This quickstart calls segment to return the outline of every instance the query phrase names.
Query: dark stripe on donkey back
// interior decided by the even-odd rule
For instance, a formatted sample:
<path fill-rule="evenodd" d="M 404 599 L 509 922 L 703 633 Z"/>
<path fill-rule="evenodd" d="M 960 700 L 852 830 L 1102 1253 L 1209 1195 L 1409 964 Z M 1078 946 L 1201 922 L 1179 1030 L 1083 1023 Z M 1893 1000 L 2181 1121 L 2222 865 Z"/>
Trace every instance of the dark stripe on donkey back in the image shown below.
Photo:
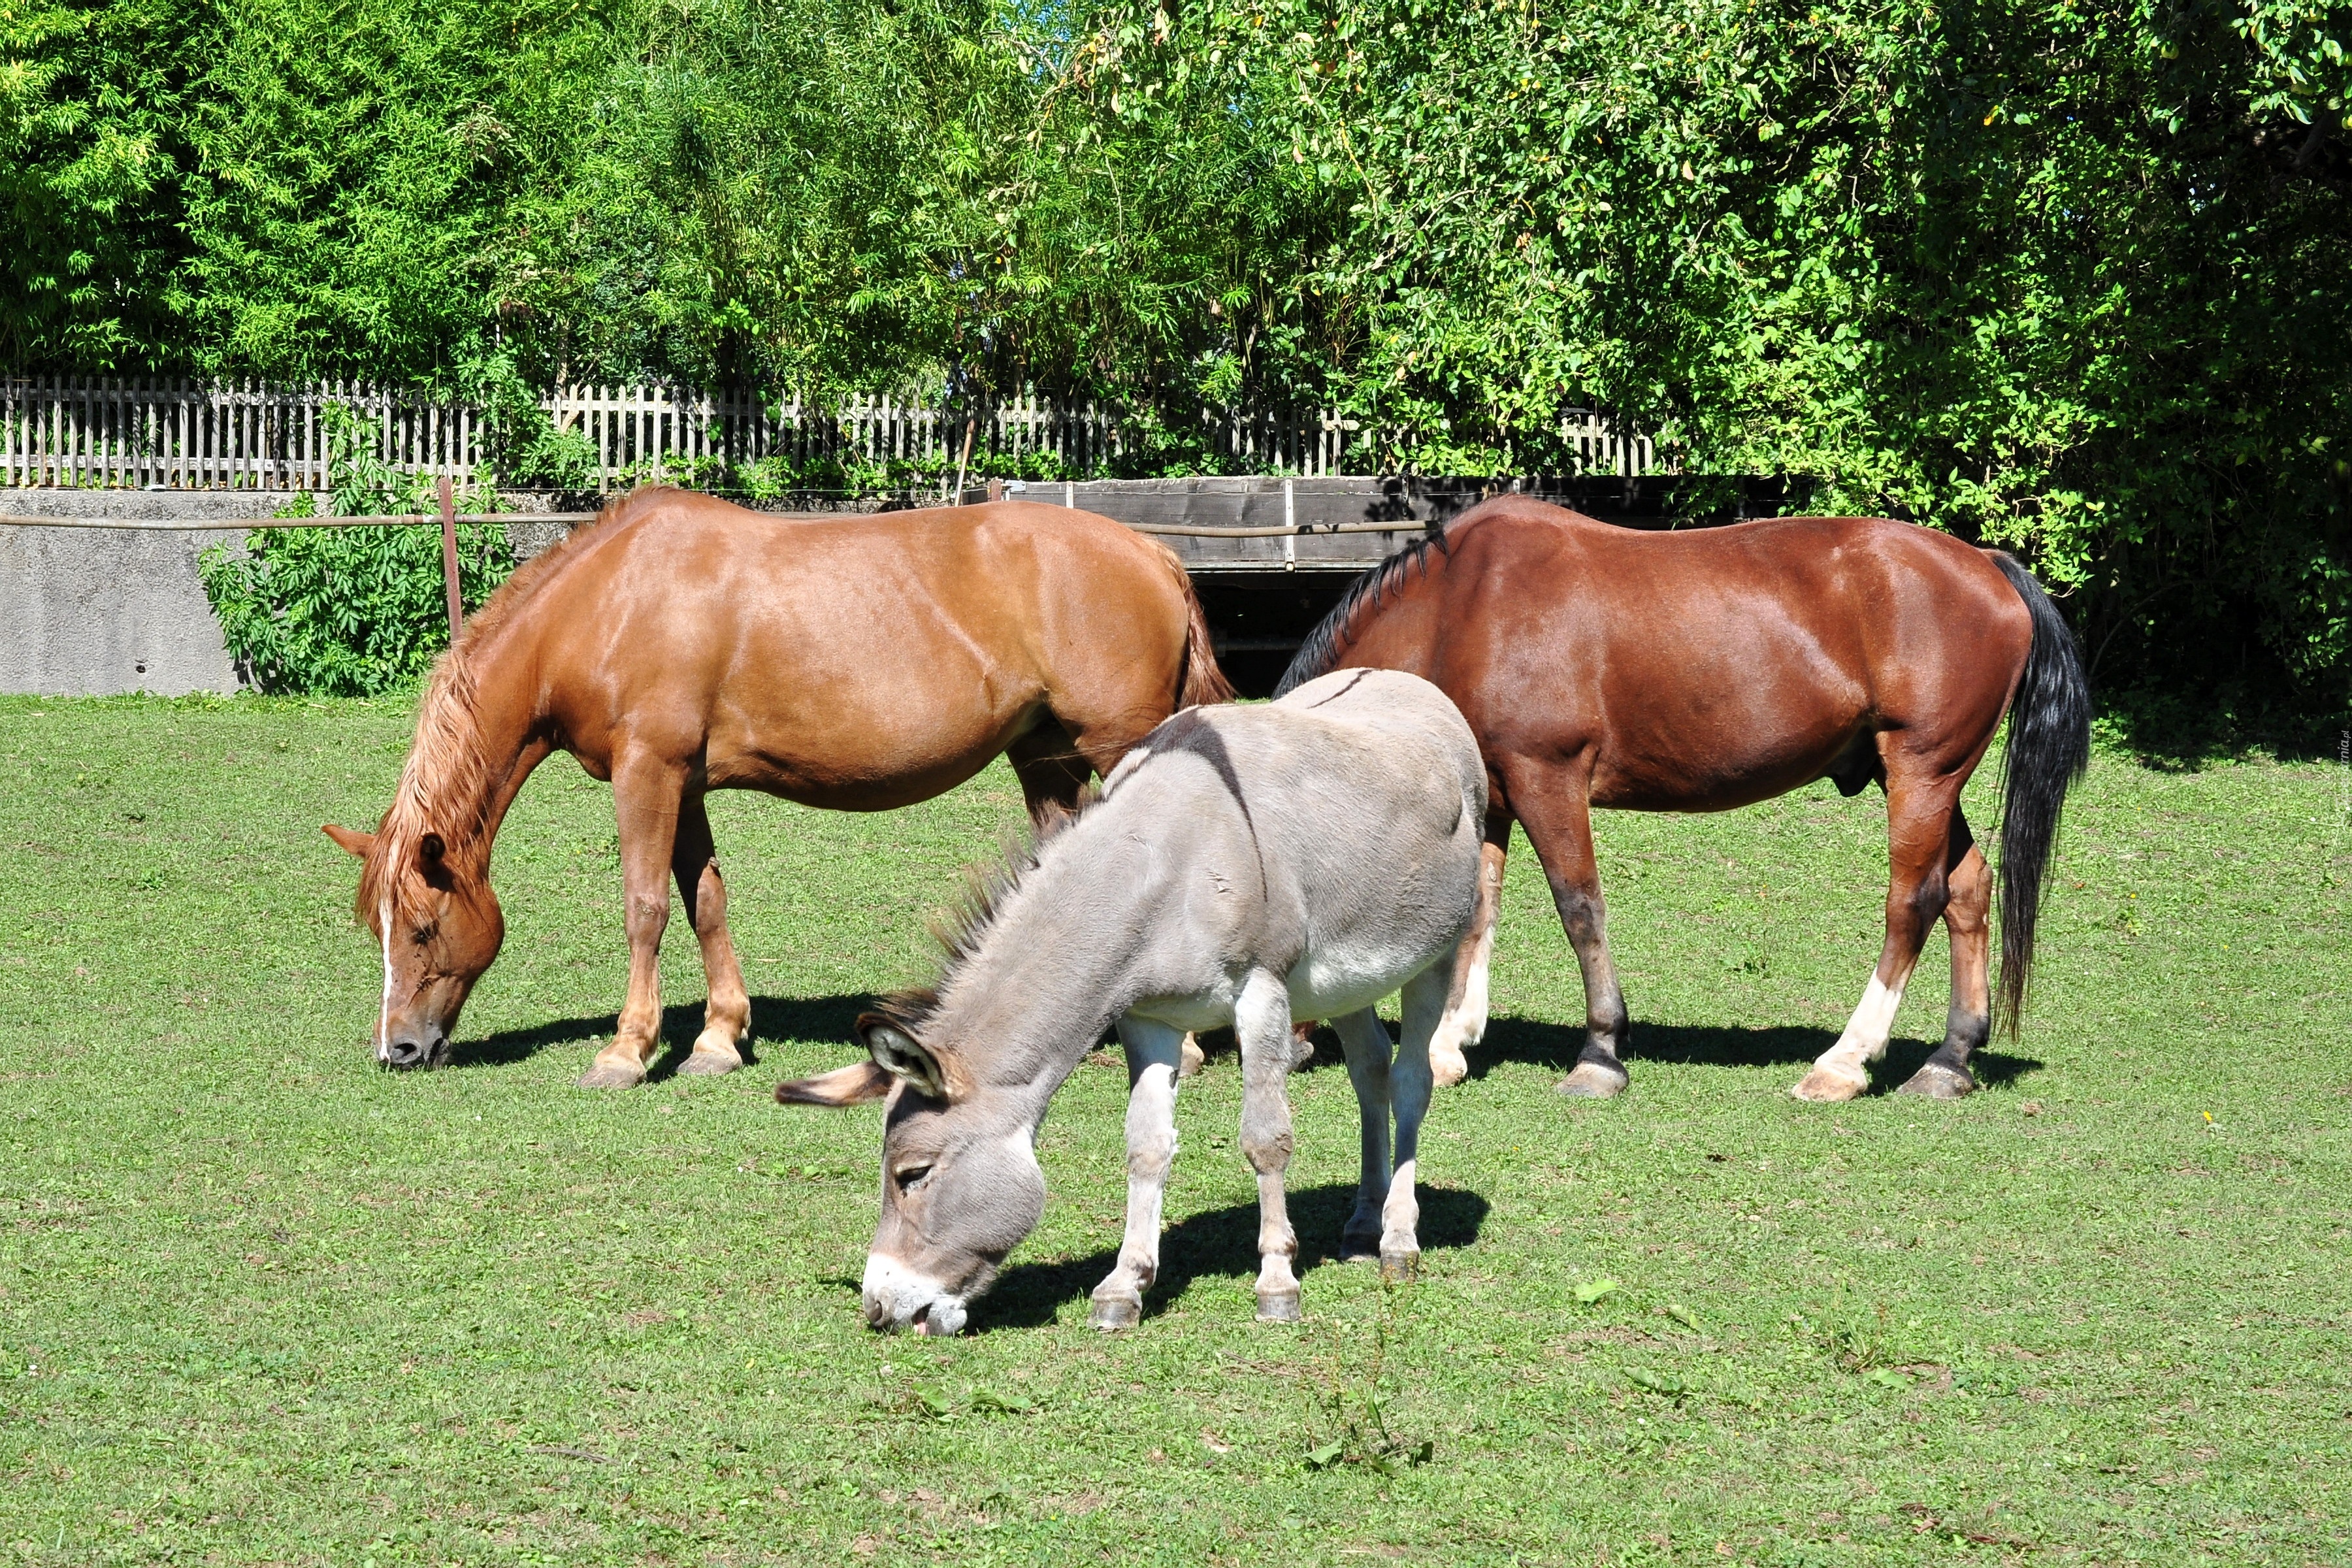
<path fill-rule="evenodd" d="M 2011 710 L 2002 772 L 2004 806 L 1999 872 L 2001 931 L 2001 966 L 1994 1005 L 1997 1024 L 2013 1037 L 2027 997 L 2038 913 L 2046 895 L 2044 879 L 2068 787 L 2086 772 L 2090 751 L 2091 695 L 2075 637 L 2032 575 L 2006 552 L 1987 551 L 2030 612 L 2032 642 Z"/>

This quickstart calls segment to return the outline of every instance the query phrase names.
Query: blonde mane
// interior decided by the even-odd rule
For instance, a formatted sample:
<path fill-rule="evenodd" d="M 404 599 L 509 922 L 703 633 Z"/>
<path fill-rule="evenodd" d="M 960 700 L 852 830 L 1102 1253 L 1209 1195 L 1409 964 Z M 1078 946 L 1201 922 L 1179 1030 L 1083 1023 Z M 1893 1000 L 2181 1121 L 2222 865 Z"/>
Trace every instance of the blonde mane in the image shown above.
<path fill-rule="evenodd" d="M 392 805 L 384 814 L 362 868 L 355 909 L 361 920 L 420 918 L 428 901 L 418 850 L 427 833 L 440 836 L 447 859 L 460 871 L 478 873 L 488 861 L 485 830 L 501 762 L 484 751 L 478 703 L 481 649 L 595 537 L 603 536 L 655 502 L 679 493 L 670 487 L 647 487 L 608 503 L 594 521 L 575 531 L 517 569 L 462 627 L 455 642 L 435 663 L 419 706 L 415 733 Z"/>

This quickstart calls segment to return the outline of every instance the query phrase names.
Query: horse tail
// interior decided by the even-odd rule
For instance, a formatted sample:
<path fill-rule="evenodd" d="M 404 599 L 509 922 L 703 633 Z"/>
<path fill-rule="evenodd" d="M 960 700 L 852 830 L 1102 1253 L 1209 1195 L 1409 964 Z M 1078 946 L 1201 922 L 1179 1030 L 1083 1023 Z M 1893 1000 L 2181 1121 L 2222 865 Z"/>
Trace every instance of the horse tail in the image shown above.
<path fill-rule="evenodd" d="M 2002 767 L 2004 816 L 2000 837 L 2000 893 L 2001 925 L 2001 963 L 1994 1013 L 2001 1026 L 2013 1037 L 2026 1000 L 2038 913 L 2046 895 L 2044 877 L 2067 789 L 2087 771 L 2090 751 L 2091 695 L 2077 640 L 2033 576 L 2006 552 L 1986 552 L 2025 605 L 2032 625 L 2030 650 L 2010 709 L 2008 742 Z"/>
<path fill-rule="evenodd" d="M 1188 574 L 1173 553 L 1161 547 L 1174 572 L 1186 610 L 1186 632 L 1181 663 L 1177 706 L 1181 708 L 1231 701 L 1236 692 L 1220 668 L 1215 658 L 1213 637 L 1202 608 Z"/>

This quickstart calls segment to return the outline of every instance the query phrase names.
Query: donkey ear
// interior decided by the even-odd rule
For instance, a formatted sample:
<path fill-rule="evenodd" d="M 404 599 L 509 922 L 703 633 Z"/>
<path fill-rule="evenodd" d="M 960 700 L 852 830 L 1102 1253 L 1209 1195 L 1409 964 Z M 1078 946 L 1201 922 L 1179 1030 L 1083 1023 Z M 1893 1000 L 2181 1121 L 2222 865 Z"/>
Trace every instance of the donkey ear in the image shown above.
<path fill-rule="evenodd" d="M 778 1102 L 844 1107 L 887 1096 L 896 1080 L 870 1059 L 816 1077 L 780 1084 L 774 1092 Z"/>
<path fill-rule="evenodd" d="M 931 1099 L 944 1101 L 950 1098 L 942 1066 L 931 1051 L 903 1028 L 879 1014 L 867 1013 L 857 1018 L 856 1031 L 878 1068 Z"/>
<path fill-rule="evenodd" d="M 349 829 L 333 824 L 322 825 L 322 831 L 338 846 L 352 856 L 363 859 L 369 855 L 374 841 L 374 834 Z"/>

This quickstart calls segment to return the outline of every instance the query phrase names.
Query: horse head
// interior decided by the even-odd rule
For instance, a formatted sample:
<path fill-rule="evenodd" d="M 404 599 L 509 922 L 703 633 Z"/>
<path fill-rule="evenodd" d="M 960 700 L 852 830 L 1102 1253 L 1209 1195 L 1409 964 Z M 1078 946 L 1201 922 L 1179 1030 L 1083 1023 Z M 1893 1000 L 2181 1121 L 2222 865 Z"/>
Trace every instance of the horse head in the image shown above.
<path fill-rule="evenodd" d="M 377 1061 L 394 1069 L 429 1068 L 446 1062 L 458 1016 L 475 984 L 496 958 L 503 942 L 503 917 L 487 877 L 487 858 L 452 855 L 440 833 L 426 831 L 407 843 L 330 825 L 322 829 L 331 840 L 364 863 L 358 910 L 377 938 L 383 956 L 384 982 L 374 1046 Z"/>

